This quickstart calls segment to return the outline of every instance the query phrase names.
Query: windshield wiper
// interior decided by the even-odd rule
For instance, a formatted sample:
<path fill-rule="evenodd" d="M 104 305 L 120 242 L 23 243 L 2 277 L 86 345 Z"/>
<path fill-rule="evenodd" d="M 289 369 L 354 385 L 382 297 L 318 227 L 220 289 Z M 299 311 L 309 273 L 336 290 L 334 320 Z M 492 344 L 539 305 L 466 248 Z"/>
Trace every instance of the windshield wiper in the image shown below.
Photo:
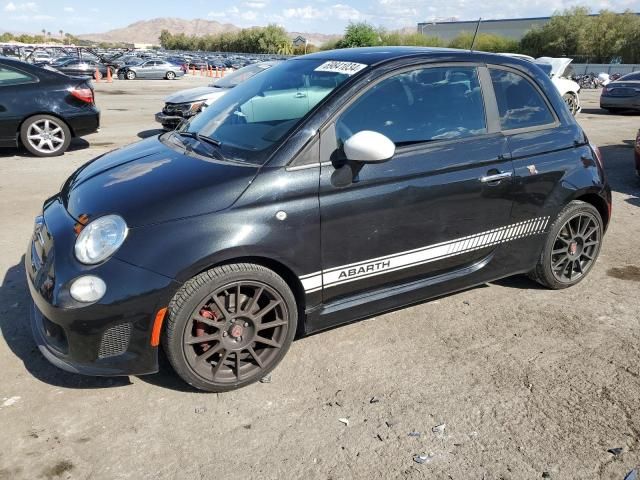
<path fill-rule="evenodd" d="M 208 143 L 217 147 L 221 147 L 221 142 L 211 137 L 205 135 L 201 135 L 197 132 L 181 131 L 177 131 L 178 135 L 189 138 L 193 138 L 201 142 Z"/>

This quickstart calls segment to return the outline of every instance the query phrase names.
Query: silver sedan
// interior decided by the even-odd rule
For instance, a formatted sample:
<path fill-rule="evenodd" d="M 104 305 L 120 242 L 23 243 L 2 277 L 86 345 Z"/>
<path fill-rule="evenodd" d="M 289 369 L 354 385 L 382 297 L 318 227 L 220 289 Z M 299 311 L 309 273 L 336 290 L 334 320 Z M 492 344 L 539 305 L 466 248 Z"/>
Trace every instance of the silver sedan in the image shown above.
<path fill-rule="evenodd" d="M 131 65 L 123 67 L 118 70 L 118 78 L 132 80 L 137 78 L 152 79 L 165 79 L 172 80 L 176 78 L 184 76 L 184 72 L 181 67 L 162 60 L 154 59 L 152 60 L 148 60 L 138 65 Z"/>

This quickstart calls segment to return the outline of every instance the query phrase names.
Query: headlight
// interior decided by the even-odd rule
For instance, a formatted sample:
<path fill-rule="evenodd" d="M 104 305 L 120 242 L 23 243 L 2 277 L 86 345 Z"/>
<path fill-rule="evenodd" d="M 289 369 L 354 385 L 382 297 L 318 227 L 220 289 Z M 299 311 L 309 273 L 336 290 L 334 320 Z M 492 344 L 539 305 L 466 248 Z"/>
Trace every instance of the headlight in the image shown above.
<path fill-rule="evenodd" d="M 197 101 L 195 102 L 176 104 L 174 107 L 176 111 L 178 111 L 184 115 L 194 115 L 199 112 L 201 107 L 204 105 L 205 101 Z"/>
<path fill-rule="evenodd" d="M 128 231 L 126 223 L 119 215 L 107 215 L 98 218 L 85 226 L 78 236 L 75 245 L 75 254 L 77 259 L 81 262 L 87 264 L 96 264 L 106 259 L 118 250 L 126 238 Z"/>

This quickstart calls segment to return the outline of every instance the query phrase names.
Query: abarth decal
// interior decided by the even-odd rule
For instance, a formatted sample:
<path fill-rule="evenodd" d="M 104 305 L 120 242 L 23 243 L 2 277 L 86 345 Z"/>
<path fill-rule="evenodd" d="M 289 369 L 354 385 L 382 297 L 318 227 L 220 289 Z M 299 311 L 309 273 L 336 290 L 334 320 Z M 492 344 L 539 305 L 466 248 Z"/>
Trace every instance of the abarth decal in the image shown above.
<path fill-rule="evenodd" d="M 409 268 L 496 245 L 521 238 L 544 233 L 549 220 L 548 216 L 524 221 L 468 236 L 412 250 L 329 269 L 299 277 L 307 294 L 326 288 L 403 269 Z"/>

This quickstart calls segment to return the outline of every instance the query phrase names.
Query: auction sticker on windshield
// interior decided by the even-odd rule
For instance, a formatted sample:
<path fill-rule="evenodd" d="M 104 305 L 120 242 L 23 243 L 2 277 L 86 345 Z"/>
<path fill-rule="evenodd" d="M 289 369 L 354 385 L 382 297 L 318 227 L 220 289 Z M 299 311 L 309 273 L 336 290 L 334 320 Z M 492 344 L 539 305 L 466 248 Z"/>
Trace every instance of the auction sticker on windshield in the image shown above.
<path fill-rule="evenodd" d="M 341 74 L 352 75 L 363 69 L 368 66 L 365 64 L 357 63 L 353 62 L 335 61 L 328 61 L 315 68 L 315 71 L 324 72 L 340 73 Z"/>

